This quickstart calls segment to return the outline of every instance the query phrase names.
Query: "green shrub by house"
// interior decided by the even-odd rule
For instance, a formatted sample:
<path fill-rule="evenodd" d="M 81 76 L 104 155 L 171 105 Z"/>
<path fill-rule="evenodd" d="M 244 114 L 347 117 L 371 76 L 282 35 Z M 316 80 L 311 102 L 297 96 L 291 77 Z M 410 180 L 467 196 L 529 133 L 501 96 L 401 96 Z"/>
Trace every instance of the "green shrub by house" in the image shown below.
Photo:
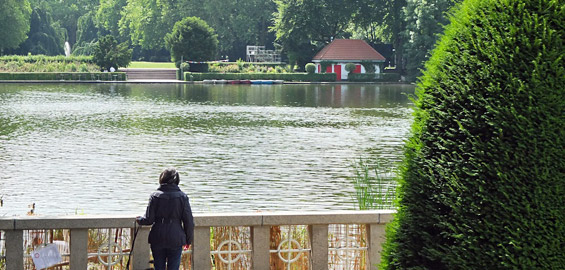
<path fill-rule="evenodd" d="M 351 82 L 396 82 L 400 81 L 401 78 L 399 73 L 352 73 L 348 75 L 348 79 L 347 80 Z"/>
<path fill-rule="evenodd" d="M 188 81 L 219 80 L 274 80 L 293 81 L 316 82 L 331 82 L 336 81 L 336 73 L 322 73 L 324 74 L 316 73 L 311 74 L 305 73 L 197 73 L 185 72 L 185 80 Z"/>
<path fill-rule="evenodd" d="M 352 74 L 352 72 L 356 69 L 356 65 L 353 63 L 347 63 L 345 66 L 345 70 L 349 73 L 347 74 Z"/>
<path fill-rule="evenodd" d="M 307 65 L 306 63 L 305 69 L 308 74 L 312 74 L 315 73 L 316 69 L 316 65 L 312 63 L 308 63 Z"/>
<path fill-rule="evenodd" d="M 565 147 L 565 8 L 562 0 L 468 0 L 459 6 L 430 60 L 418 86 L 415 117 L 411 138 L 407 143 L 401 178 L 399 210 L 394 223 L 387 230 L 387 240 L 383 257 L 382 269 L 565 269 Z"/>

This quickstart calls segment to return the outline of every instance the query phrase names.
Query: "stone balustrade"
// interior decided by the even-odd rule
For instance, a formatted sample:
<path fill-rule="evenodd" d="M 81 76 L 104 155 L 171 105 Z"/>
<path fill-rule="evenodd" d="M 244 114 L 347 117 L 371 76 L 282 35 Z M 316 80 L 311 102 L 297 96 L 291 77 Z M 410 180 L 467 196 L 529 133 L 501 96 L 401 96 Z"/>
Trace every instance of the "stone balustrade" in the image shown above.
<path fill-rule="evenodd" d="M 192 269 L 211 269 L 211 227 L 249 227 L 251 247 L 250 253 L 252 269 L 269 269 L 272 250 L 270 246 L 270 226 L 299 225 L 306 225 L 309 242 L 310 269 L 328 269 L 329 250 L 328 229 L 329 224 L 351 224 L 364 225 L 366 235 L 365 239 L 366 269 L 376 269 L 380 261 L 380 253 L 385 234 L 385 225 L 391 221 L 394 211 L 388 210 L 373 210 L 369 211 L 333 211 L 311 212 L 268 212 L 201 214 L 195 214 L 195 231 L 194 242 L 192 246 Z M 70 229 L 70 257 L 69 262 L 71 270 L 87 269 L 89 257 L 87 247 L 89 229 L 122 228 L 135 228 L 134 216 L 68 216 L 54 217 L 32 216 L 28 217 L 0 218 L 0 229 L 4 234 L 6 252 L 5 257 L 6 269 L 15 270 L 24 270 L 24 230 Z M 144 227 L 139 230 L 133 250 L 131 261 L 132 269 L 149 269 L 150 250 L 147 240 L 150 227 Z"/>

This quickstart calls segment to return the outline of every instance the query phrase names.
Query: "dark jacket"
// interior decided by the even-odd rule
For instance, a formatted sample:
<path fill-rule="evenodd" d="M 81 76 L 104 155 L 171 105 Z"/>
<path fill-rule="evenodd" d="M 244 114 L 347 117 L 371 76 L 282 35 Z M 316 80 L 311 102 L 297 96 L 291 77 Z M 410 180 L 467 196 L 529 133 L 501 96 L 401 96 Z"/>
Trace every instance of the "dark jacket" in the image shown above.
<path fill-rule="evenodd" d="M 157 191 L 152 194 L 146 212 L 145 216 L 139 219 L 139 224 L 144 225 L 152 225 L 149 237 L 149 242 L 152 247 L 160 247 L 175 248 L 192 243 L 194 231 L 194 226 L 193 217 L 188 197 L 177 185 L 171 184 L 161 184 Z"/>

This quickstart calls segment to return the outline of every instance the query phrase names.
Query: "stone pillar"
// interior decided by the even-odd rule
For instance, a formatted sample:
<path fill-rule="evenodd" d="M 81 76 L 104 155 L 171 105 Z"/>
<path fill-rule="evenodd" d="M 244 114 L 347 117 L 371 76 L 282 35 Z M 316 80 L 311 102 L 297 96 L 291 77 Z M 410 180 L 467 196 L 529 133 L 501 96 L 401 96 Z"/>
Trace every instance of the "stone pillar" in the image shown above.
<path fill-rule="evenodd" d="M 310 238 L 312 252 L 311 256 L 312 260 L 312 269 L 328 270 L 328 250 L 329 246 L 328 241 L 328 225 L 311 225 L 308 226 Z"/>
<path fill-rule="evenodd" d="M 71 252 L 70 257 L 70 269 L 75 269 L 79 270 L 81 269 L 86 270 L 88 266 L 88 229 L 70 229 L 70 248 Z"/>
<path fill-rule="evenodd" d="M 148 243 L 148 238 L 150 230 L 150 226 L 144 226 L 139 229 L 132 252 L 132 256 L 130 264 L 134 270 L 141 269 L 149 269 L 150 251 L 150 247 Z"/>
<path fill-rule="evenodd" d="M 252 226 L 251 229 L 252 253 L 252 265 L 254 270 L 269 269 L 270 267 L 270 226 Z"/>
<path fill-rule="evenodd" d="M 6 230 L 5 233 L 6 257 L 6 269 L 15 270 L 24 270 L 23 259 L 23 230 Z"/>
<path fill-rule="evenodd" d="M 210 246 L 210 227 L 195 227 L 194 231 L 193 256 L 192 261 L 193 259 L 193 269 L 202 269 L 204 270 L 211 269 Z"/>
<path fill-rule="evenodd" d="M 373 270 L 377 270 L 379 265 L 381 261 L 380 258 L 382 249 L 382 245 L 385 239 L 385 228 L 386 228 L 385 224 L 366 224 L 368 247 L 367 254 L 368 258 L 367 263 L 367 269 Z"/>

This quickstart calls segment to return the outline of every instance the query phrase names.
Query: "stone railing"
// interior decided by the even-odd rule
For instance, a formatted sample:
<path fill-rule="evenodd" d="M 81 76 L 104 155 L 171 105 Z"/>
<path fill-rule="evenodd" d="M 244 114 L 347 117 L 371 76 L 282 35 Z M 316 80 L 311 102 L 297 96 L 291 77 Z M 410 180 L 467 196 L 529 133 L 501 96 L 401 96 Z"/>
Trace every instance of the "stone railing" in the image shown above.
<path fill-rule="evenodd" d="M 385 234 L 385 225 L 391 221 L 394 211 L 382 210 L 373 211 L 339 211 L 317 212 L 271 212 L 204 214 L 195 214 L 195 233 L 192 250 L 187 252 L 192 254 L 191 269 L 212 269 L 211 255 L 223 257 L 223 261 L 232 262 L 233 255 L 239 253 L 247 253 L 252 269 L 270 269 L 271 254 L 277 253 L 284 262 L 292 262 L 291 253 L 294 258 L 305 252 L 309 257 L 309 269 L 328 269 L 330 252 L 342 252 L 362 250 L 365 257 L 361 260 L 367 269 L 376 269 L 380 261 L 380 253 Z M 134 217 L 90 216 L 33 217 L 0 218 L 0 229 L 3 234 L 5 249 L 4 268 L 12 270 L 24 270 L 24 258 L 29 255 L 24 252 L 24 234 L 32 230 L 53 230 L 64 229 L 70 231 L 68 263 L 73 270 L 87 269 L 90 257 L 88 250 L 89 229 L 128 228 L 135 228 Z M 231 237 L 218 246 L 231 246 L 226 250 L 211 250 L 211 231 L 212 227 L 240 227 L 249 228 L 249 250 L 241 250 L 241 244 L 232 242 Z M 287 233 L 287 239 L 280 240 L 281 243 L 286 241 L 286 251 L 280 244 L 278 249 L 273 250 L 270 232 L 272 226 L 285 226 L 287 225 L 306 225 L 305 235 L 307 235 L 309 248 L 302 247 Z M 132 252 L 131 264 L 133 269 L 149 269 L 150 250 L 147 240 L 150 227 L 143 226 L 139 231 Z M 340 224 L 344 226 L 359 225 L 363 234 L 363 245 L 350 245 L 348 233 L 339 241 L 347 244 L 334 245 L 328 240 L 333 234 L 330 229 L 332 224 Z M 129 255 L 129 249 L 124 254 Z"/>

